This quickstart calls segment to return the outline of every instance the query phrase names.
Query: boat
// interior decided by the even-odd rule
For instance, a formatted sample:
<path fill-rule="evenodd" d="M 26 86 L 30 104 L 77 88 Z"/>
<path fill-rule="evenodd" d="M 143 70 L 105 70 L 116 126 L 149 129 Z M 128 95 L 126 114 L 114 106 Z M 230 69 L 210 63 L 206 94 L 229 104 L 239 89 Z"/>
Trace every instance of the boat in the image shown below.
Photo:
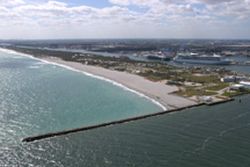
<path fill-rule="evenodd" d="M 146 58 L 150 60 L 163 61 L 170 61 L 172 59 L 172 55 L 171 57 L 170 55 L 165 53 L 166 52 L 159 51 L 161 52 L 155 52 L 157 53 L 147 55 Z"/>
<path fill-rule="evenodd" d="M 239 83 L 245 87 L 245 88 L 250 89 L 250 81 L 242 81 Z"/>
<path fill-rule="evenodd" d="M 196 64 L 213 65 L 227 65 L 231 64 L 231 61 L 219 55 L 213 54 L 215 55 L 201 55 L 201 56 L 196 53 L 188 53 L 186 54 L 180 53 L 173 59 L 175 63 L 192 64 Z"/>
<path fill-rule="evenodd" d="M 146 58 L 150 60 L 163 61 L 170 61 L 171 59 L 171 57 L 164 56 L 160 55 L 147 55 Z"/>

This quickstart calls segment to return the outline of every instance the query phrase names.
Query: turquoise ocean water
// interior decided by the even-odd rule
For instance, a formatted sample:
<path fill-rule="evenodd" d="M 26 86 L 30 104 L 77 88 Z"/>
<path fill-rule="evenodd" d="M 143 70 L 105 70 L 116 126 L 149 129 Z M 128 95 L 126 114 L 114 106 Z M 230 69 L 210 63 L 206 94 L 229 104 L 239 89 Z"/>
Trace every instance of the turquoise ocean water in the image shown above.
<path fill-rule="evenodd" d="M 72 71 L 58 66 L 45 63 L 40 61 L 10 53 L 0 52 L 0 123 L 1 127 L 0 140 L 2 144 L 17 142 L 22 138 L 26 136 L 35 135 L 43 133 L 51 132 L 98 124 L 159 111 L 162 109 L 146 99 L 112 84 L 104 81 L 87 76 L 81 73 Z"/>
<path fill-rule="evenodd" d="M 15 57 L 1 53 L 0 57 L 1 97 L 0 114 L 0 166 L 63 166 L 70 167 L 83 166 L 90 167 L 101 166 L 116 167 L 120 166 L 175 167 L 248 167 L 250 163 L 250 96 L 237 97 L 235 101 L 210 107 L 204 106 L 142 120 L 119 125 L 102 128 L 90 131 L 77 133 L 65 136 L 48 139 L 31 143 L 21 143 L 20 138 L 26 135 L 74 127 L 79 125 L 86 125 L 118 118 L 159 111 L 159 107 L 132 93 L 123 90 L 108 83 L 87 77 L 74 72 L 26 58 Z M 98 107 L 101 103 L 104 107 Z"/>

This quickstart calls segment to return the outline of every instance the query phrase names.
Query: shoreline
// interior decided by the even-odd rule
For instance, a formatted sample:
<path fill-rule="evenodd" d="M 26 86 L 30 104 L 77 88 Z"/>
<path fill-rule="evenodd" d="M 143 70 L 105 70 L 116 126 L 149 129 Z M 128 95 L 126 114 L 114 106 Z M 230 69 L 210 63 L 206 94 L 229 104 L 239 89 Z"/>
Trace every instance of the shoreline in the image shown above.
<path fill-rule="evenodd" d="M 80 63 L 69 61 L 65 61 L 61 59 L 54 57 L 48 57 L 38 58 L 28 54 L 23 53 L 8 49 L 1 48 L 0 51 L 4 51 L 12 54 L 16 54 L 34 59 L 50 64 L 62 67 L 73 71 L 82 73 L 87 76 L 102 80 L 110 83 L 121 88 L 136 94 L 146 99 L 159 106 L 163 111 L 168 110 L 181 108 L 190 106 L 197 105 L 197 103 L 186 98 L 179 96 L 171 94 L 179 89 L 175 86 L 166 85 L 165 83 L 161 82 L 154 82 L 137 75 L 124 72 L 109 70 L 101 67 L 95 66 L 85 65 Z"/>
<path fill-rule="evenodd" d="M 44 60 L 69 67 L 80 71 L 88 74 L 95 75 L 99 79 L 109 80 L 109 82 L 115 83 L 116 86 L 124 87 L 124 86 L 132 92 L 136 93 L 143 96 L 153 100 L 157 103 L 163 106 L 162 108 L 163 110 L 170 109 L 175 109 L 189 106 L 196 105 L 197 103 L 186 98 L 172 94 L 170 94 L 178 90 L 178 87 L 174 86 L 169 86 L 162 82 L 154 82 L 137 75 L 124 72 L 117 71 L 111 70 L 96 66 L 85 65 L 80 63 L 67 61 L 60 59 L 52 57 L 45 57 Z"/>

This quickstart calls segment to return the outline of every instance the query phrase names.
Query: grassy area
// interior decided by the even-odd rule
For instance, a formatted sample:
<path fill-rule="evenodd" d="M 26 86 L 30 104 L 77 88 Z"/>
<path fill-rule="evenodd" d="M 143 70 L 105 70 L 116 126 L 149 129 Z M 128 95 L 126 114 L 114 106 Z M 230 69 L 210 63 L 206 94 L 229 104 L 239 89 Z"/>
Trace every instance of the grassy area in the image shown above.
<path fill-rule="evenodd" d="M 211 91 L 207 91 L 203 89 L 200 89 L 196 87 L 187 87 L 183 90 L 179 90 L 181 91 L 177 92 L 177 94 L 183 96 L 187 96 L 189 97 L 198 95 L 199 96 L 207 96 L 216 95 L 217 93 L 218 92 Z"/>
<path fill-rule="evenodd" d="M 221 83 L 220 81 L 220 77 L 216 75 L 211 75 L 197 76 L 189 72 L 183 70 L 179 70 L 169 67 L 159 67 L 155 68 L 152 68 L 152 70 L 149 70 L 145 72 L 138 74 L 150 80 L 156 81 L 165 80 L 169 80 L 177 82 L 186 82 L 184 81 L 191 82 L 204 84 L 215 83 Z M 226 85 L 219 85 L 220 87 L 224 87 Z M 217 88 L 213 88 L 210 90 L 215 89 Z"/>
<path fill-rule="evenodd" d="M 200 76 L 196 76 L 191 73 L 186 73 L 182 74 L 179 76 L 185 79 L 185 81 L 191 82 L 202 83 L 202 84 L 207 83 L 216 83 L 220 82 L 220 78 L 216 75 Z"/>
<path fill-rule="evenodd" d="M 215 84 L 217 85 L 211 86 L 206 87 L 207 90 L 216 91 L 218 91 L 223 89 L 229 86 L 229 83 L 225 83 L 221 82 L 219 83 Z"/>
<path fill-rule="evenodd" d="M 140 73 L 138 74 L 152 81 L 159 81 L 164 80 L 170 77 L 168 75 L 167 73 L 159 72 L 154 72 L 150 70 L 144 73 Z"/>
<path fill-rule="evenodd" d="M 241 90 L 243 91 L 237 90 L 239 91 L 226 92 L 222 94 L 223 96 L 232 97 L 245 94 L 250 94 L 250 89 L 245 89 L 247 90 Z"/>

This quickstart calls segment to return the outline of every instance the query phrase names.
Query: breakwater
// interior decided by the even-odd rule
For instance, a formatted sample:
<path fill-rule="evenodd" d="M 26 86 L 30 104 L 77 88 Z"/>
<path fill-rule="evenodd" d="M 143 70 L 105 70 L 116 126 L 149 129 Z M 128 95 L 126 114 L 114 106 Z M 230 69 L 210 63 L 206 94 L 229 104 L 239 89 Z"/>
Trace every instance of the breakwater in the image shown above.
<path fill-rule="evenodd" d="M 109 122 L 91 126 L 89 126 L 78 128 L 67 130 L 49 133 L 29 137 L 22 139 L 22 142 L 31 142 L 48 138 L 56 137 L 66 135 L 73 133 L 75 133 L 100 128 L 114 125 L 119 124 L 145 119 L 151 117 L 162 115 L 175 112 L 181 111 L 187 109 L 196 107 L 204 105 L 211 106 L 228 102 L 235 100 L 232 98 L 228 99 L 210 103 L 209 104 L 205 103 L 200 103 L 193 105 L 180 108 L 173 109 L 171 110 L 167 110 L 160 112 L 144 115 L 136 117 L 129 118 L 116 121 Z"/>
<path fill-rule="evenodd" d="M 204 103 L 200 103 L 195 105 L 179 108 L 170 110 L 166 110 L 161 112 L 149 114 L 141 116 L 130 118 L 120 120 L 116 121 L 109 122 L 96 125 L 77 128 L 69 130 L 62 131 L 49 133 L 35 136 L 33 136 L 22 139 L 22 142 L 31 142 L 48 138 L 56 137 L 65 135 L 73 133 L 79 132 L 96 129 L 98 128 L 105 127 L 113 125 L 125 123 L 134 121 L 144 119 L 155 116 L 162 115 L 175 112 L 184 110 L 190 108 L 196 107 L 204 105 Z"/>

